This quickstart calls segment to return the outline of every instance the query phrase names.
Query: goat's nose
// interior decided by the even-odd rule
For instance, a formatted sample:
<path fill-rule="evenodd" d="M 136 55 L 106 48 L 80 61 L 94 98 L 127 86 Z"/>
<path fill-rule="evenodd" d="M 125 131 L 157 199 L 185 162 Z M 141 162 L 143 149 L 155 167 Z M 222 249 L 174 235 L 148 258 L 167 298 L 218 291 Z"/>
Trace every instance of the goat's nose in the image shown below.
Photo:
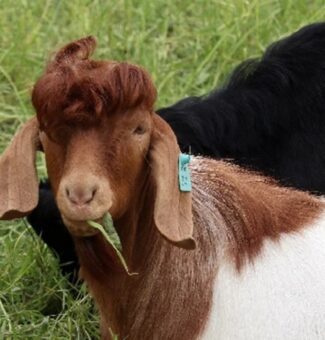
<path fill-rule="evenodd" d="M 70 202 L 76 205 L 85 205 L 90 203 L 94 198 L 97 191 L 97 186 L 93 185 L 85 186 L 84 184 L 83 186 L 79 185 L 70 185 L 65 187 L 65 192 Z"/>

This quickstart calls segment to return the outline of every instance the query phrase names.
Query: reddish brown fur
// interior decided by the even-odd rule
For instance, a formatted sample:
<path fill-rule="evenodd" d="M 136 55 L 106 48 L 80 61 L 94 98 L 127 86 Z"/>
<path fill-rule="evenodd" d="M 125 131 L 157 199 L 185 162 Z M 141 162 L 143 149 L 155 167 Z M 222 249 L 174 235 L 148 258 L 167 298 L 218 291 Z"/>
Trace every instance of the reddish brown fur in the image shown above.
<path fill-rule="evenodd" d="M 168 216 L 182 215 L 179 223 L 174 224 L 180 233 L 171 233 L 173 237 L 185 236 L 189 241 L 188 230 L 182 230 L 192 212 L 187 208 L 180 207 L 190 196 L 180 195 L 178 188 L 168 200 L 175 204 L 170 205 L 163 199 L 164 208 L 156 219 L 156 204 L 159 190 L 175 185 L 177 157 L 179 151 L 175 138 L 167 124 L 162 122 L 152 111 L 155 95 L 155 90 L 146 72 L 138 67 L 124 63 L 90 61 L 88 58 L 96 45 L 91 37 L 68 45 L 59 52 L 45 74 L 36 84 L 33 94 L 33 100 L 41 126 L 49 136 L 68 124 L 76 128 L 71 130 L 69 143 L 43 141 L 51 180 L 57 194 L 61 179 L 75 171 L 81 179 L 89 173 L 107 178 L 115 200 L 111 212 L 123 246 L 123 254 L 132 271 L 136 271 L 140 275 L 130 277 L 121 269 L 114 254 L 101 235 L 84 238 L 74 237 L 82 269 L 82 275 L 87 282 L 100 311 L 103 339 L 110 339 L 109 327 L 122 338 L 135 339 L 162 339 L 193 340 L 198 338 L 204 329 L 211 307 L 214 281 L 220 261 L 231 261 L 238 270 L 243 269 L 246 262 L 254 260 L 262 248 L 266 237 L 277 241 L 282 233 L 297 232 L 315 220 L 324 204 L 307 194 L 293 190 L 281 188 L 267 179 L 221 162 L 197 158 L 193 160 L 193 203 L 194 237 L 198 248 L 192 251 L 181 249 L 167 241 L 170 223 L 157 229 L 157 220 L 168 220 Z M 133 134 L 133 129 L 142 116 L 147 132 L 139 137 Z M 164 178 L 158 185 L 157 174 L 169 172 L 171 177 Z M 164 161 L 158 172 L 152 171 L 162 157 Z M 84 157 L 91 157 L 91 164 L 84 165 Z"/>
<path fill-rule="evenodd" d="M 196 171 L 198 176 L 194 176 L 194 182 L 213 201 L 213 206 L 221 215 L 224 225 L 224 235 L 223 243 L 227 245 L 227 251 L 235 262 L 237 269 L 241 268 L 247 261 L 251 261 L 257 256 L 263 245 L 263 242 L 267 237 L 277 241 L 282 233 L 298 232 L 302 228 L 310 225 L 324 207 L 324 203 L 307 193 L 289 188 L 280 187 L 275 180 L 247 171 L 239 167 L 223 162 L 206 159 L 201 159 Z"/>
<path fill-rule="evenodd" d="M 319 215 L 324 206 L 318 199 L 303 192 L 279 187 L 274 181 L 245 171 L 231 164 L 204 159 L 194 161 L 193 170 L 193 202 L 195 227 L 194 236 L 197 242 L 197 249 L 193 251 L 185 251 L 172 246 L 159 235 L 153 225 L 151 212 L 154 193 L 147 185 L 141 192 L 152 192 L 146 200 L 141 195 L 133 200 L 142 204 L 136 205 L 127 220 L 116 221 L 128 261 L 134 270 L 139 272 L 139 276 L 130 278 L 124 274 L 112 270 L 108 248 L 99 235 L 95 240 L 77 240 L 77 247 L 83 269 L 83 274 L 98 304 L 103 319 L 102 330 L 105 335 L 109 324 L 122 338 L 127 335 L 129 339 L 197 339 L 204 326 L 209 314 L 214 279 L 217 273 L 218 263 L 228 258 L 239 270 L 258 255 L 266 238 L 278 240 L 282 233 L 297 232 L 312 223 Z"/>
<path fill-rule="evenodd" d="M 120 338 L 137 339 L 173 339 L 186 340 L 197 339 L 203 328 L 208 317 L 211 305 L 213 284 L 217 269 L 216 245 L 214 243 L 216 230 L 210 230 L 203 227 L 195 230 L 194 236 L 198 244 L 197 249 L 190 251 L 178 248 L 166 241 L 159 233 L 154 225 L 152 216 L 155 193 L 151 182 L 147 181 L 134 199 L 134 208 L 121 220 L 115 221 L 115 225 L 120 234 L 125 256 L 132 270 L 140 274 L 130 277 L 112 267 L 109 248 L 100 235 L 91 240 L 77 239 L 76 243 L 82 269 L 82 276 L 86 281 L 98 305 L 102 321 L 101 327 L 103 339 L 109 339 L 108 328 L 111 327 Z"/>
<path fill-rule="evenodd" d="M 52 62 L 48 66 L 47 71 L 35 84 L 32 96 L 32 101 L 37 113 L 41 128 L 50 135 L 56 128 L 66 124 L 73 125 L 77 124 L 89 126 L 100 122 L 101 117 L 109 113 L 126 111 L 137 107 L 141 107 L 152 112 L 156 96 L 156 91 L 149 75 L 143 68 L 125 62 L 103 61 L 96 61 L 89 59 L 96 46 L 96 41 L 92 36 L 69 44 L 59 51 Z"/>

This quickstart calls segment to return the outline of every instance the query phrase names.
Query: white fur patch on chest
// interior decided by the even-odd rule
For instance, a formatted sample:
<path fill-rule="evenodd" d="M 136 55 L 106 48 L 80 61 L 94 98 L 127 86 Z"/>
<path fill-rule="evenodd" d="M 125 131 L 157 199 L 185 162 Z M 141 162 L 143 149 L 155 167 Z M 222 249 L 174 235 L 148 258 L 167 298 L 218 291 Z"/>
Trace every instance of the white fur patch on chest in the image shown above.
<path fill-rule="evenodd" d="M 241 273 L 237 272 L 231 263 L 221 263 L 214 286 L 213 304 L 209 320 L 201 339 L 206 340 L 298 340 L 302 339 L 306 340 L 325 339 L 325 215 L 311 226 L 298 233 L 283 234 L 278 242 L 266 240 L 262 251 L 253 262 L 243 267 Z"/>

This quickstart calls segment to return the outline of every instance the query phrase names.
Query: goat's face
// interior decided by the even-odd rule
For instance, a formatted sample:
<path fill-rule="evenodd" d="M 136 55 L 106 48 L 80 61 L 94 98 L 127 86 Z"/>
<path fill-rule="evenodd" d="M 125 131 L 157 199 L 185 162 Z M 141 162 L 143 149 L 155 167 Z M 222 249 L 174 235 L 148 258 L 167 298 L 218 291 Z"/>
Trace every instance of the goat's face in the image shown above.
<path fill-rule="evenodd" d="M 137 109 L 119 114 L 113 114 L 107 117 L 103 117 L 99 125 L 89 128 L 72 128 L 68 126 L 58 126 L 51 134 L 41 133 L 41 141 L 46 157 L 48 172 L 52 187 L 56 196 L 58 206 L 65 222 L 75 233 L 91 234 L 93 229 L 87 227 L 86 220 L 97 220 L 102 218 L 105 213 L 109 211 L 114 219 L 121 217 L 128 209 L 135 192 L 140 189 L 138 185 L 141 175 L 144 170 L 145 161 L 149 148 L 152 129 L 152 113 L 143 109 Z"/>
<path fill-rule="evenodd" d="M 192 238 L 192 214 L 190 193 L 180 193 L 178 183 L 178 162 L 179 150 L 175 136 L 169 126 L 153 112 L 156 91 L 148 73 L 140 67 L 131 64 L 106 61 L 95 61 L 88 58 L 95 47 L 95 38 L 89 37 L 71 43 L 61 49 L 49 65 L 45 73 L 37 82 L 34 88 L 32 99 L 38 118 L 32 118 L 17 134 L 0 160 L 0 218 L 8 219 L 25 215 L 35 207 L 38 197 L 37 177 L 34 162 L 36 149 L 41 144 L 45 154 L 49 177 L 60 211 L 71 233 L 78 236 L 88 236 L 94 233 L 93 228 L 88 226 L 87 220 L 100 220 L 106 212 L 110 212 L 114 220 L 118 219 L 130 209 L 149 177 L 154 187 L 151 193 L 154 204 L 153 221 L 162 235 L 173 243 L 188 248 L 193 248 L 195 244 Z"/>

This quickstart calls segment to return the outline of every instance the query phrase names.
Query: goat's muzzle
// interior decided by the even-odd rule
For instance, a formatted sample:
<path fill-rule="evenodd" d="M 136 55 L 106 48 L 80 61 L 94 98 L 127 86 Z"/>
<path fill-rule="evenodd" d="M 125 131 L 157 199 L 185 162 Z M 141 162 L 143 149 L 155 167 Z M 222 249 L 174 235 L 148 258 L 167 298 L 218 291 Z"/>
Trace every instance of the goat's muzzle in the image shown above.
<path fill-rule="evenodd" d="M 91 220 L 96 221 L 100 221 L 106 212 L 112 207 L 113 201 L 113 195 L 109 185 L 108 181 L 95 176 L 76 176 L 70 175 L 63 178 L 60 183 L 57 195 L 57 202 L 64 221 L 71 233 L 76 236 L 91 236 L 99 232 L 88 225 L 87 221 Z"/>

